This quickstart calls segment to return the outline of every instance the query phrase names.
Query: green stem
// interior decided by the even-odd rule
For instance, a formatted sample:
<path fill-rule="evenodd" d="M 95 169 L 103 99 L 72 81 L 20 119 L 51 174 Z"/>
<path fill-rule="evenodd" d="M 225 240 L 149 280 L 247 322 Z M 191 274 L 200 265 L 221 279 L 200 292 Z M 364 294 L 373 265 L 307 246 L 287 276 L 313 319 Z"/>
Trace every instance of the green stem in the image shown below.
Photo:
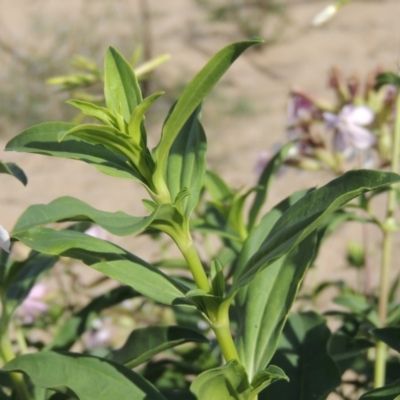
<path fill-rule="evenodd" d="M 220 304 L 217 309 L 214 301 L 210 301 L 206 298 L 203 299 L 211 326 L 215 334 L 225 361 L 227 362 L 235 359 L 239 361 L 239 358 L 230 329 L 229 312 L 229 308 L 233 298 L 233 296 Z M 203 290 L 208 293 L 213 292 L 209 282 L 190 234 L 188 234 L 188 237 L 186 241 L 175 240 L 189 266 L 196 284 L 198 288 Z"/>
<path fill-rule="evenodd" d="M 190 269 L 196 284 L 198 288 L 203 290 L 208 293 L 212 292 L 211 291 L 211 287 L 201 262 L 197 251 L 191 238 L 189 238 L 183 243 L 180 241 L 176 241 L 176 242 L 186 261 Z"/>
<path fill-rule="evenodd" d="M 19 400 L 33 400 L 27 388 L 22 374 L 13 372 L 11 372 L 10 375 Z M 0 343 L 0 350 L 1 356 L 6 364 L 7 363 L 16 357 L 15 356 L 12 346 L 11 342 L 6 332 L 3 331 L 1 334 Z"/>
<path fill-rule="evenodd" d="M 226 362 L 233 360 L 239 361 L 239 358 L 235 344 L 232 337 L 230 329 L 229 312 L 229 308 L 231 303 L 231 299 L 228 299 L 221 304 L 218 310 L 217 317 L 216 321 L 212 324 L 212 328 L 216 336 L 217 340 L 219 344 L 224 358 Z"/>
<path fill-rule="evenodd" d="M 390 286 L 390 273 L 392 246 L 394 226 L 393 220 L 396 207 L 396 194 L 394 190 L 390 190 L 388 197 L 386 220 L 381 226 L 383 233 L 382 260 L 381 270 L 379 299 L 378 314 L 381 328 L 386 325 Z M 386 363 L 387 353 L 387 347 L 383 342 L 378 342 L 376 348 L 375 370 L 374 387 L 379 387 L 384 386 L 385 382 Z M 392 172 L 397 173 L 399 169 L 400 145 L 400 95 L 398 95 L 396 102 L 396 117 L 394 137 L 394 142 L 392 158 Z"/>

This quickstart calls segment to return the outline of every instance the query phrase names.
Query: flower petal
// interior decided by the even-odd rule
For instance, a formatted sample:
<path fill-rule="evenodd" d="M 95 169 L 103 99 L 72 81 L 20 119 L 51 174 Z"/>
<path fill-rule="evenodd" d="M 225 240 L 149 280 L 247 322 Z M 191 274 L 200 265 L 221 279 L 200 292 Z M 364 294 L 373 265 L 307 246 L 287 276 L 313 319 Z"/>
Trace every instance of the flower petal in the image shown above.
<path fill-rule="evenodd" d="M 8 232 L 0 225 L 0 248 L 4 250 L 9 253 L 10 251 L 10 237 Z"/>
<path fill-rule="evenodd" d="M 338 129 L 335 133 L 333 143 L 335 150 L 339 152 L 344 152 L 348 146 L 348 137 L 343 131 L 339 130 Z"/>
<path fill-rule="evenodd" d="M 364 128 L 357 125 L 352 125 L 348 127 L 349 138 L 353 146 L 359 149 L 366 149 L 370 148 L 375 144 L 376 140 L 376 136 L 374 135 L 368 130 Z"/>
<path fill-rule="evenodd" d="M 332 113 L 328 112 L 323 112 L 323 117 L 326 124 L 329 128 L 335 128 L 339 120 L 339 117 L 336 115 Z"/>
<path fill-rule="evenodd" d="M 352 107 L 348 114 L 345 118 L 347 123 L 352 124 L 362 125 L 366 125 L 371 124 L 374 118 L 374 114 L 371 109 L 365 106 L 347 106 L 343 108 L 350 107 Z"/>

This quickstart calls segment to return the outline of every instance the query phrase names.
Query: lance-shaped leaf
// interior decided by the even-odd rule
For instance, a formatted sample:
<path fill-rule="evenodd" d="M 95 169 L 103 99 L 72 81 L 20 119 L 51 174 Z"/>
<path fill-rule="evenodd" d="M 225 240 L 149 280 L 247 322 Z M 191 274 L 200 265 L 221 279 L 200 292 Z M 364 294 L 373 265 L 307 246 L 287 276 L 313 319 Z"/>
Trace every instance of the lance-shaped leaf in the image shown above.
<path fill-rule="evenodd" d="M 143 135 L 143 122 L 145 114 L 154 101 L 161 96 L 165 92 L 157 92 L 143 100 L 133 111 L 130 117 L 128 127 L 128 131 L 130 136 L 135 144 L 143 151 L 147 150 L 146 145 L 147 140 L 146 135 Z"/>
<path fill-rule="evenodd" d="M 113 127 L 117 128 L 118 124 L 115 117 L 110 113 L 110 111 L 103 107 L 98 106 L 95 104 L 89 102 L 78 100 L 68 100 L 67 103 L 79 109 L 83 113 L 88 116 L 96 119 L 105 125 L 113 126 Z"/>
<path fill-rule="evenodd" d="M 312 234 L 289 253 L 281 258 L 259 273 L 251 283 L 240 291 L 236 300 L 239 323 L 239 332 L 236 339 L 237 346 L 240 359 L 246 370 L 251 380 L 257 372 L 263 370 L 269 363 L 277 347 L 281 333 L 307 269 L 315 257 L 316 234 Z"/>
<path fill-rule="evenodd" d="M 197 204 L 203 184 L 206 167 L 206 150 L 207 146 L 205 133 L 199 120 L 201 109 L 200 105 L 193 113 L 185 124 L 176 138 L 172 146 L 168 157 L 167 168 L 167 185 L 173 202 L 177 201 L 178 194 L 186 189 L 190 192 L 182 201 L 182 209 L 185 215 L 189 216 L 191 212 Z"/>
<path fill-rule="evenodd" d="M 254 377 L 251 383 L 251 390 L 248 398 L 253 399 L 257 395 L 263 390 L 275 382 L 282 380 L 288 381 L 289 379 L 281 368 L 277 367 L 273 365 L 270 365 L 264 370 L 258 372 Z"/>
<path fill-rule="evenodd" d="M 257 184 L 257 191 L 251 207 L 249 213 L 248 229 L 250 230 L 255 224 L 260 211 L 266 200 L 268 193 L 270 187 L 279 169 L 285 161 L 287 156 L 289 152 L 293 147 L 293 142 L 290 142 L 281 148 L 268 163 L 261 174 Z"/>
<path fill-rule="evenodd" d="M 237 360 L 232 360 L 223 366 L 205 371 L 194 380 L 191 386 L 191 391 L 196 395 L 198 400 L 247 400 L 251 389 L 246 372 L 242 365 Z"/>
<path fill-rule="evenodd" d="M 134 330 L 129 336 L 124 345 L 119 349 L 113 351 L 107 358 L 111 360 L 125 365 L 131 369 L 149 360 L 157 354 L 168 349 L 188 342 L 207 343 L 208 339 L 193 329 L 176 326 L 153 326 Z"/>
<path fill-rule="evenodd" d="M 26 176 L 23 170 L 14 163 L 9 162 L 5 163 L 4 163 L 0 161 L 0 173 L 8 174 L 13 176 L 26 186 L 26 185 L 28 181 Z"/>
<path fill-rule="evenodd" d="M 109 242 L 75 231 L 65 230 L 59 231 L 47 228 L 35 228 L 16 233 L 14 237 L 33 249 L 42 253 L 68 257 L 78 259 L 98 271 L 131 287 L 140 293 L 161 303 L 170 305 L 181 302 L 187 289 L 151 265 L 121 248 Z"/>
<path fill-rule="evenodd" d="M 16 371 L 27 374 L 35 386 L 56 390 L 70 389 L 79 399 L 91 400 L 108 399 L 131 400 L 165 400 L 164 396 L 153 386 L 138 374 L 122 366 L 104 359 L 91 356 L 69 353 L 42 352 L 34 354 L 28 354 L 19 356 L 4 366 L 3 371 L 11 372 Z"/>
<path fill-rule="evenodd" d="M 316 229 L 334 212 L 351 200 L 365 192 L 377 189 L 400 181 L 400 175 L 392 173 L 367 170 L 359 170 L 348 172 L 324 186 L 309 193 L 287 210 L 276 223 L 267 237 L 258 250 L 243 269 L 242 273 L 234 283 L 231 290 L 234 291 L 248 284 L 256 274 L 282 256 L 287 253 Z"/>
<path fill-rule="evenodd" d="M 89 304 L 73 315 L 59 328 L 50 344 L 46 346 L 46 350 L 67 351 L 90 326 L 91 320 L 104 309 L 111 307 L 120 303 L 123 301 L 139 295 L 139 294 L 130 287 L 126 286 L 122 286 L 112 290 L 93 299 Z"/>
<path fill-rule="evenodd" d="M 261 39 L 252 39 L 254 40 L 245 41 L 232 44 L 224 48 L 214 55 L 203 68 L 187 86 L 174 106 L 167 119 L 164 125 L 160 142 L 156 150 L 156 162 L 155 181 L 164 180 L 164 172 L 170 150 L 176 138 L 188 119 L 215 85 L 229 68 L 234 61 L 248 48 L 256 44 L 262 43 Z"/>
<path fill-rule="evenodd" d="M 290 381 L 286 382 L 278 382 L 264 390 L 259 396 L 260 400 L 308 400 L 312 399 L 321 400 L 325 399 L 330 392 L 341 383 L 340 374 L 336 365 L 327 352 L 327 345 L 331 335 L 324 318 L 313 312 L 294 314 L 290 316 L 285 326 L 278 350 L 271 362 L 284 370 Z"/>
<path fill-rule="evenodd" d="M 383 387 L 374 389 L 361 395 L 360 400 L 400 400 L 400 379 L 392 383 Z"/>
<path fill-rule="evenodd" d="M 42 276 L 40 275 L 50 268 L 58 261 L 58 257 L 32 252 L 26 260 L 13 262 L 7 270 L 4 281 L 2 285 L 6 295 L 6 307 L 9 315 L 23 302 L 38 279 Z"/>
<path fill-rule="evenodd" d="M 107 51 L 105 58 L 104 71 L 104 79 L 105 83 L 104 88 L 105 99 L 107 107 L 111 112 L 122 115 L 126 123 L 128 123 L 133 111 L 142 101 L 142 97 L 139 85 L 133 70 L 130 65 L 118 51 L 111 47 Z"/>
<path fill-rule="evenodd" d="M 69 136 L 74 136 L 93 144 L 105 146 L 108 150 L 128 159 L 131 163 L 132 170 L 136 171 L 140 181 L 145 184 L 149 184 L 151 182 L 152 164 L 148 165 L 146 160 L 151 161 L 153 160 L 150 158 L 143 157 L 142 150 L 139 146 L 135 144 L 131 137 L 115 128 L 109 126 L 95 125 L 88 124 L 86 125 L 79 125 L 66 132 L 59 135 L 60 142 Z M 144 181 L 142 177 L 146 178 Z"/>
<path fill-rule="evenodd" d="M 394 349 L 398 352 L 400 352 L 400 327 L 385 327 L 387 328 L 374 329 L 369 332 L 373 335 L 373 336 L 379 340 L 384 342 L 390 347 Z"/>
<path fill-rule="evenodd" d="M 94 208 L 82 201 L 72 197 L 61 197 L 46 205 L 42 204 L 30 206 L 19 218 L 13 230 L 14 233 L 50 223 L 66 221 L 86 221 L 94 223 L 100 226 L 114 235 L 123 236 L 141 232 L 148 227 L 156 214 L 154 213 L 146 217 L 137 217 L 131 216 L 122 211 L 114 212 L 107 212 L 98 210 Z"/>
<path fill-rule="evenodd" d="M 6 150 L 40 154 L 65 158 L 80 160 L 92 165 L 100 171 L 108 175 L 123 178 L 138 180 L 140 177 L 128 162 L 127 158 L 110 151 L 102 146 L 95 145 L 78 139 L 74 137 L 67 137 L 63 142 L 59 143 L 59 136 L 60 132 L 66 132 L 75 127 L 75 124 L 60 122 L 50 122 L 37 125 L 27 129 L 15 137 L 7 143 Z"/>

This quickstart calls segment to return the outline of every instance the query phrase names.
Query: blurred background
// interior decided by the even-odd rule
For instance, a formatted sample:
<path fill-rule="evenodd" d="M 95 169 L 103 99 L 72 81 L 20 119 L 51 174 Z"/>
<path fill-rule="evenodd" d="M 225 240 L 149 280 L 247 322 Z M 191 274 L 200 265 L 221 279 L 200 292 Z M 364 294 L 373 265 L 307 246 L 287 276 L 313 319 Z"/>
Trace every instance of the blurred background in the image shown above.
<path fill-rule="evenodd" d="M 336 65 L 346 74 L 358 72 L 362 78 L 370 71 L 380 67 L 396 70 L 400 59 L 400 30 L 398 22 L 400 3 L 396 0 L 355 0 L 340 11 L 336 17 L 320 28 L 310 27 L 310 20 L 331 2 L 320 0 L 167 0 L 71 0 L 62 2 L 49 0 L 0 0 L 0 160 L 15 162 L 26 171 L 29 181 L 27 188 L 11 177 L 2 176 L 0 192 L 0 223 L 10 231 L 19 216 L 30 204 L 49 202 L 62 195 L 74 196 L 102 210 L 113 211 L 123 210 L 134 215 L 145 215 L 145 210 L 141 202 L 145 195 L 140 186 L 129 181 L 112 179 L 83 163 L 27 154 L 7 153 L 2 150 L 9 139 L 30 125 L 53 120 L 71 121 L 78 113 L 65 102 L 72 94 L 46 82 L 52 77 L 69 74 L 77 70 L 68 63 L 78 54 L 91 59 L 102 69 L 102 62 L 107 46 L 114 45 L 126 58 L 139 57 L 138 64 L 166 53 L 171 58 L 155 70 L 143 85 L 146 94 L 163 89 L 166 93 L 153 107 L 146 121 L 151 144 L 157 143 L 163 121 L 169 108 L 184 86 L 215 52 L 231 42 L 257 36 L 266 40 L 265 45 L 250 50 L 238 60 L 206 100 L 203 121 L 209 142 L 208 165 L 237 188 L 255 185 L 257 178 L 255 167 L 261 151 L 274 149 L 287 140 L 285 132 L 288 94 L 292 87 L 299 87 L 329 102 L 328 70 Z M 333 177 L 326 172 L 306 173 L 292 170 L 275 182 L 269 205 L 274 204 L 295 190 L 325 183 Z M 343 276 L 338 254 L 344 254 L 346 239 L 361 234 L 349 225 L 338 232 L 342 240 L 330 239 L 319 259 L 320 269 L 312 279 L 329 272 L 334 278 Z M 133 238 L 115 238 L 115 241 L 147 259 L 157 250 L 148 246 L 145 237 Z M 86 91 L 93 96 L 101 95 L 101 85 L 97 84 Z"/>

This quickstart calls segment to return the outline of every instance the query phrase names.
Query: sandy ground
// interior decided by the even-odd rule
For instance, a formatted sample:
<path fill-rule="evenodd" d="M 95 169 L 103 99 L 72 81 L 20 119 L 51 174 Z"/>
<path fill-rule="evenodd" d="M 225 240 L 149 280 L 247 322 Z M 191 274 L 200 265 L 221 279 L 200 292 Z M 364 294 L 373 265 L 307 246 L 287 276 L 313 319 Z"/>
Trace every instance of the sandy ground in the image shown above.
<path fill-rule="evenodd" d="M 400 13 L 400 2 L 396 0 L 376 0 L 354 1 L 332 21 L 320 29 L 309 28 L 310 19 L 329 1 L 288 1 L 289 21 L 281 38 L 272 46 L 267 46 L 259 51 L 250 51 L 235 63 L 205 104 L 204 124 L 209 140 L 209 164 L 237 188 L 255 183 L 254 165 L 261 149 L 270 149 L 276 143 L 284 141 L 285 107 L 288 91 L 293 84 L 322 96 L 327 94 L 326 81 L 327 72 L 332 65 L 340 66 L 347 74 L 358 70 L 362 75 L 381 64 L 394 70 L 400 57 L 400 31 L 398 20 Z M 17 162 L 29 176 L 29 183 L 27 187 L 7 176 L 1 177 L 0 204 L 0 223 L 10 230 L 20 214 L 29 204 L 46 203 L 60 196 L 72 195 L 100 209 L 112 211 L 123 210 L 138 216 L 145 213 L 140 201 L 145 195 L 139 186 L 128 181 L 109 178 L 83 163 L 40 156 L 1 152 L 0 160 Z M 169 53 L 172 59 L 158 70 L 155 90 L 167 90 L 186 83 L 216 50 L 234 40 L 243 39 L 233 25 L 227 22 L 209 22 L 208 13 L 194 1 L 184 0 L 148 1 L 152 17 L 150 26 L 153 54 Z M 76 15 L 75 24 L 82 24 L 82 18 L 94 2 L 81 0 L 71 0 L 67 2 L 14 0 L 13 2 L 2 0 L 0 4 L 0 16 L 9 41 L 17 46 L 29 40 L 28 22 L 32 13 L 41 11 L 57 25 L 65 15 Z M 345 277 L 344 261 L 340 258 L 348 238 L 361 238 L 360 227 L 341 229 L 335 240 L 328 242 L 319 260 L 319 268 L 312 278 L 317 280 L 328 276 L 334 279 Z M 324 183 L 330 178 L 327 174 L 290 172 L 276 182 L 268 203 L 272 205 L 294 190 Z M 125 238 L 118 241 L 143 257 L 154 252 L 140 238 Z M 133 1 L 96 2 L 108 7 L 112 3 L 121 10 L 130 9 L 133 15 L 138 3 Z M 0 134 L 0 148 L 4 148 L 5 143 L 15 133 L 12 129 Z M 151 126 L 151 140 L 155 145 L 160 129 L 161 121 Z M 104 48 L 115 40 L 111 29 L 106 35 L 110 40 L 102 38 Z M 248 111 L 236 110 L 228 105 L 245 103 Z M 376 245 L 371 244 L 370 252 L 376 260 L 378 256 Z M 129 41 L 129 24 L 120 27 Z M 372 243 L 380 239 L 371 231 Z M 73 21 L 69 28 L 72 33 L 76 27 Z M 44 120 L 52 120 L 52 115 L 44 115 Z M 118 18 L 118 10 L 112 17 Z"/>

